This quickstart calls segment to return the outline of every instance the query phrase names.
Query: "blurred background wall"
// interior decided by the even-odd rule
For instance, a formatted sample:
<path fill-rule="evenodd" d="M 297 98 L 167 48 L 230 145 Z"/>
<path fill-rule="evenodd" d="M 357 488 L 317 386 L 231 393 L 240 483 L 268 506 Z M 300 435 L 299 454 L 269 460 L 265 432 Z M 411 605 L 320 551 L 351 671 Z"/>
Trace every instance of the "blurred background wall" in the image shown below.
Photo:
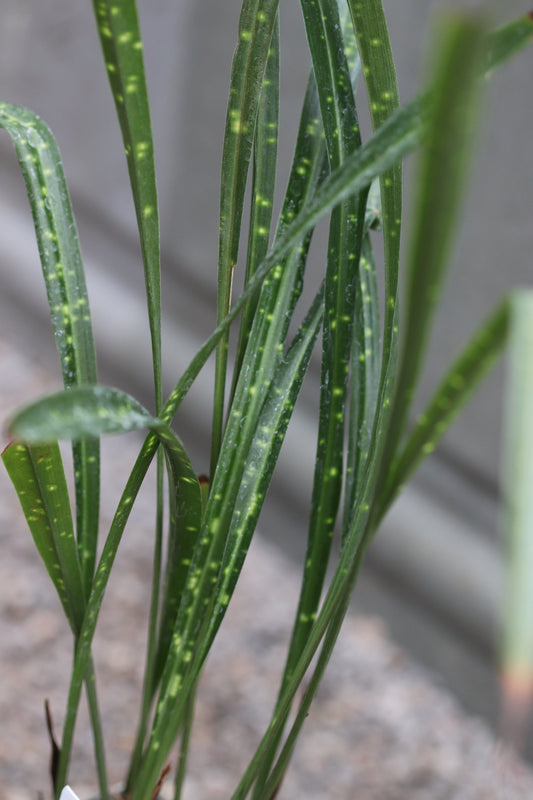
<path fill-rule="evenodd" d="M 391 514 L 372 551 L 355 599 L 359 607 L 385 615 L 394 634 L 441 674 L 469 707 L 495 718 L 494 646 L 498 636 L 498 611 L 502 569 L 498 529 L 499 436 L 502 400 L 501 368 L 487 382 Z M 66 0 L 3 0 L 0 9 L 0 99 L 30 106 L 50 124 L 61 149 L 85 256 L 102 377 L 150 401 L 150 353 L 142 298 L 143 280 L 125 163 L 89 2 Z M 139 0 L 159 175 L 163 253 L 165 324 L 165 381 L 170 390 L 194 351 L 214 326 L 219 168 L 229 72 L 240 4 L 239 0 Z M 533 122 L 531 87 L 533 50 L 528 50 L 491 78 L 486 95 L 483 126 L 451 275 L 422 382 L 421 403 L 428 399 L 441 373 L 471 332 L 510 287 L 531 282 L 533 184 L 530 139 Z M 14 340 L 58 374 L 29 211 L 11 142 L 4 134 L 0 139 L 0 335 Z M 294 555 L 303 552 L 314 443 L 312 387 L 318 384 L 318 369 L 315 363 L 271 492 L 270 511 L 263 516 L 262 531 Z M 403 101 L 411 97 L 424 80 L 428 35 L 435 23 L 435 12 L 451 5 L 445 0 L 385 0 Z M 298 0 L 282 0 L 282 101 L 280 169 L 288 168 L 309 63 Z M 175 424 L 194 454 L 199 472 L 207 468 L 206 436 L 210 423 L 210 376 L 206 373 Z M 494 4 L 501 22 L 529 9 L 526 2 Z M 321 268 L 320 241 L 314 256 L 317 269 Z M 363 129 L 368 131 L 368 119 L 360 103 Z"/>

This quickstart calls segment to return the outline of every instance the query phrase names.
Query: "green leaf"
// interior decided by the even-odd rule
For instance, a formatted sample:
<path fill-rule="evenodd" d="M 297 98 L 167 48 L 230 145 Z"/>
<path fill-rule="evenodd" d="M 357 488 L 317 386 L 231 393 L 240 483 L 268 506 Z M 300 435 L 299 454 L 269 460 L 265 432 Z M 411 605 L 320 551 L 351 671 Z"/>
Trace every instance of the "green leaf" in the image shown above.
<path fill-rule="evenodd" d="M 117 390 L 105 390 L 102 401 L 98 391 L 104 387 L 93 387 L 94 400 L 86 398 L 92 421 L 82 420 L 81 425 L 102 425 L 106 432 L 116 432 L 141 427 L 150 427 L 154 430 L 147 438 L 145 442 L 123 492 L 101 554 L 77 643 L 72 673 L 61 747 L 61 757 L 58 769 L 58 785 L 65 782 L 67 765 L 69 760 L 76 717 L 82 685 L 89 661 L 92 640 L 107 583 L 124 530 L 136 497 L 160 442 L 165 449 L 174 491 L 180 506 L 183 502 L 183 519 L 192 526 L 201 513 L 201 496 L 199 484 L 183 446 L 163 421 L 153 417 L 133 399 Z M 98 420 L 99 400 L 107 404 L 106 420 L 101 424 Z M 75 431 L 77 423 L 75 402 L 71 405 L 69 426 Z M 65 405 L 60 401 L 60 410 L 65 411 Z"/>
<path fill-rule="evenodd" d="M 161 384 L 161 302 L 159 221 L 151 122 L 144 67 L 143 50 L 135 0 L 92 0 L 105 63 L 124 144 L 142 251 L 152 345 L 157 413 L 162 405 Z"/>
<path fill-rule="evenodd" d="M 244 0 L 241 11 L 237 46 L 233 58 L 222 159 L 219 242 L 217 312 L 217 323 L 221 322 L 230 310 L 233 271 L 237 264 L 244 199 L 259 101 L 272 35 L 277 14 L 278 0 Z M 211 473 L 215 470 L 222 437 L 228 339 L 224 332 L 217 349 L 213 421 Z"/>
<path fill-rule="evenodd" d="M 350 414 L 349 419 L 343 526 L 343 540 L 347 534 L 356 504 L 364 479 L 371 443 L 378 398 L 381 365 L 380 350 L 380 315 L 377 278 L 370 238 L 366 233 L 362 252 L 359 273 L 359 290 L 356 296 L 355 322 L 350 372 Z"/>
<path fill-rule="evenodd" d="M 492 369 L 506 343 L 509 324 L 509 305 L 506 300 L 479 329 L 450 368 L 427 407 L 419 416 L 404 446 L 391 466 L 383 496 L 380 502 L 380 516 L 384 515 L 398 494 L 424 458 L 433 451 L 442 437 L 480 382 Z"/>
<path fill-rule="evenodd" d="M 165 420 L 171 419 L 213 350 L 233 321 L 269 273 L 276 268 L 291 249 L 299 246 L 320 219 L 345 197 L 358 191 L 368 185 L 383 172 L 412 152 L 424 140 L 428 118 L 428 98 L 426 94 L 422 94 L 396 111 L 374 135 L 370 141 L 346 159 L 345 165 L 323 181 L 320 187 L 301 209 L 286 218 L 291 221 L 283 230 L 249 284 L 231 310 L 193 358 L 168 399 L 161 416 Z M 506 28 L 495 32 L 490 38 L 493 48 L 503 40 L 508 44 L 502 48 L 500 62 L 507 60 L 529 42 L 533 35 L 533 27 L 523 24 L 521 18 L 512 25 L 517 37 L 509 37 Z"/>
<path fill-rule="evenodd" d="M 155 434 L 150 434 L 146 440 L 123 491 L 99 560 L 87 605 L 82 627 L 79 635 L 73 664 L 61 746 L 61 756 L 58 767 L 57 786 L 64 785 L 71 751 L 74 730 L 83 681 L 85 677 L 91 656 L 91 645 L 98 616 L 110 573 L 126 524 L 137 496 L 158 446 L 158 440 Z"/>
<path fill-rule="evenodd" d="M 485 49 L 485 75 L 489 75 L 496 69 L 531 43 L 533 36 L 533 11 L 488 34 Z"/>
<path fill-rule="evenodd" d="M 192 561 L 188 582 L 176 623 L 171 649 L 163 677 L 154 725 L 145 758 L 133 789 L 133 798 L 143 798 L 157 775 L 180 728 L 188 690 L 196 681 L 209 647 L 219 626 L 240 572 L 295 402 L 307 367 L 322 315 L 322 298 L 320 294 L 316 299 L 293 344 L 279 368 L 261 411 L 254 423 L 255 434 L 244 455 L 244 467 L 237 497 L 233 502 L 229 528 L 218 515 L 220 509 L 216 477 L 212 487 L 200 538 Z M 242 457 L 240 453 L 233 464 L 234 471 Z"/>
<path fill-rule="evenodd" d="M 317 449 L 305 568 L 298 608 L 287 661 L 285 679 L 299 655 L 315 616 L 327 568 L 342 484 L 345 407 L 357 283 L 368 187 L 364 187 L 357 197 L 348 197 L 332 211 L 327 256 L 321 374 L 321 390 Z M 302 5 L 318 92 L 328 154 L 331 170 L 342 166 L 349 154 L 360 147 L 361 143 L 350 72 L 336 6 L 318 1 Z M 350 31 L 345 34 L 350 43 Z"/>
<path fill-rule="evenodd" d="M 57 347 L 60 355 L 64 382 L 66 387 L 82 383 L 96 383 L 96 365 L 85 279 L 77 235 L 69 197 L 61 164 L 61 156 L 50 130 L 42 120 L 27 109 L 0 102 L 0 127 L 8 132 L 14 143 L 30 202 Z"/>
<path fill-rule="evenodd" d="M 273 208 L 276 172 L 279 117 L 279 20 L 277 18 L 273 33 L 261 91 L 257 122 L 255 129 L 253 157 L 252 196 L 248 243 L 245 285 L 249 283 L 258 266 L 267 254 L 269 245 Z M 243 359 L 259 297 L 259 288 L 256 296 L 250 299 L 242 314 L 236 353 L 231 397 L 233 397 L 238 376 Z"/>
<path fill-rule="evenodd" d="M 480 85 L 478 78 L 482 48 L 484 29 L 477 18 L 458 15 L 439 27 L 440 49 L 435 79 L 432 86 L 432 101 L 427 143 L 422 158 L 407 275 L 406 306 L 402 348 L 391 423 L 388 434 L 385 464 L 394 453 L 404 429 L 418 380 L 436 304 L 450 258 L 450 252 L 460 213 L 460 203 L 468 172 L 468 163 L 473 142 L 474 120 Z"/>
<path fill-rule="evenodd" d="M 60 356 L 64 387 L 96 383 L 96 361 L 86 285 L 76 229 L 58 147 L 49 129 L 41 119 L 27 109 L 0 102 L 0 126 L 12 137 L 23 176 L 32 212 L 56 345 Z M 91 438 L 73 444 L 73 448 L 77 517 L 77 533 L 85 590 L 88 595 L 95 564 L 99 513 L 99 443 Z"/>
<path fill-rule="evenodd" d="M 14 441 L 3 451 L 2 459 L 17 493 L 34 542 L 57 592 L 72 630 L 78 634 L 83 619 L 84 603 L 80 565 L 73 527 L 68 493 L 61 456 L 57 443 L 30 447 Z"/>
<path fill-rule="evenodd" d="M 396 309 L 391 318 L 390 354 L 382 368 L 381 401 L 378 405 L 370 450 L 373 456 L 369 461 L 359 498 L 335 574 L 300 658 L 280 699 L 270 726 L 232 800 L 244 800 L 263 760 L 276 740 L 286 714 L 310 663 L 323 637 L 350 596 L 373 529 L 372 505 L 384 453 L 384 438 L 381 432 L 387 429 L 390 412 L 389 407 L 394 388 L 397 338 L 394 328 L 398 321 Z M 369 143 L 356 154 L 348 159 L 343 176 L 335 174 L 324 183 L 313 202 L 317 205 L 327 205 L 330 192 L 338 198 L 344 195 L 344 186 L 362 186 L 363 175 L 368 164 L 368 174 L 374 170 L 376 175 L 393 164 L 393 151 L 389 149 L 389 132 L 395 129 L 395 156 L 401 150 L 403 155 L 423 138 L 429 109 L 427 96 L 421 98 L 397 111 L 380 128 Z M 380 168 L 370 167 L 372 151 L 379 160 L 385 155 L 388 163 L 381 162 Z M 357 175 L 352 183 L 348 174 L 357 162 Z M 312 202 L 302 217 L 308 215 L 305 225 L 314 212 Z M 384 147 L 379 152 L 376 145 L 383 141 Z M 299 227 L 300 220 L 295 220 L 294 227 Z M 323 654 L 323 660 L 328 657 L 327 649 Z M 332 627 L 332 642 L 336 632 Z"/>
<path fill-rule="evenodd" d="M 35 443 L 76 438 L 87 436 L 99 436 L 106 433 L 118 433 L 147 428 L 156 428 L 162 424 L 151 416 L 135 399 L 125 393 L 110 387 L 94 386 L 92 387 L 79 387 L 63 392 L 51 394 L 20 410 L 8 423 L 12 435 L 26 442 Z"/>
<path fill-rule="evenodd" d="M 380 0 L 366 0 L 362 2 L 347 0 L 363 65 L 363 72 L 367 89 L 372 126 L 376 132 L 399 108 L 399 97 L 396 73 L 386 20 Z M 382 209 L 385 268 L 385 309 L 384 318 L 382 387 L 385 382 L 390 350 L 393 346 L 391 340 L 395 335 L 395 320 L 398 297 L 398 279 L 402 209 L 402 174 L 401 163 L 395 163 L 379 174 Z"/>
<path fill-rule="evenodd" d="M 169 475 L 169 535 L 164 588 L 161 605 L 159 634 L 156 663 L 153 682 L 153 693 L 159 683 L 168 654 L 178 611 L 184 592 L 195 549 L 197 545 L 201 526 L 203 501 L 200 483 L 179 440 L 166 442 L 166 452 Z"/>
<path fill-rule="evenodd" d="M 507 381 L 504 435 L 504 488 L 505 500 L 504 533 L 507 556 L 501 664 L 504 707 L 508 717 L 504 721 L 510 733 L 519 743 L 527 726 L 533 697 L 533 532 L 532 490 L 533 482 L 533 416 L 531 412 L 531 399 L 533 391 L 533 291 L 522 290 L 512 296 L 510 304 L 509 360 Z"/>
<path fill-rule="evenodd" d="M 307 370 L 323 316 L 323 292 L 319 291 L 306 317 L 285 356 L 278 366 L 256 423 L 256 431 L 247 455 L 222 560 L 219 571 L 219 579 L 216 590 L 214 611 L 204 647 L 206 651 L 214 637 L 233 592 L 252 538 L 293 410 Z"/>

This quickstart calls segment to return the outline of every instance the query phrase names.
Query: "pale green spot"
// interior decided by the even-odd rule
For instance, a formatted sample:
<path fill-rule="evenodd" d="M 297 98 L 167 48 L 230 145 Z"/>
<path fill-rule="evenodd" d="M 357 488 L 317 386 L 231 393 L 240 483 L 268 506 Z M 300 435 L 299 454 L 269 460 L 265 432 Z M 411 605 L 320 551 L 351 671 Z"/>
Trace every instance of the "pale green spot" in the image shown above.
<path fill-rule="evenodd" d="M 236 109 L 232 109 L 230 112 L 230 129 L 232 133 L 237 135 L 241 133 L 241 125 L 240 112 Z"/>
<path fill-rule="evenodd" d="M 141 160 L 145 158 L 150 149 L 150 143 L 145 141 L 141 141 L 136 143 L 136 154 L 138 159 Z"/>

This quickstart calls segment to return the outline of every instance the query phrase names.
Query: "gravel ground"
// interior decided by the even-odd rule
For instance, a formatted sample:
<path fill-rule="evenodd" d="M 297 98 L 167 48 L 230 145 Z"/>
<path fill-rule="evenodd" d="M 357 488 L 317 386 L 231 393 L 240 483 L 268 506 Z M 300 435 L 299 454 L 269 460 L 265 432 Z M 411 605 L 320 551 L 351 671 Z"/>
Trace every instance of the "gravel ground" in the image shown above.
<path fill-rule="evenodd" d="M 345 800 L 525 800 L 533 797 L 533 774 L 494 739 L 482 721 L 467 716 L 445 692 L 390 639 L 379 620 L 350 615 L 317 700 L 308 720 L 278 798 Z M 297 577 L 291 564 L 264 539 L 258 538 L 252 547 L 242 580 L 202 680 L 191 751 L 190 774 L 185 793 L 186 800 L 228 800 L 260 737 L 274 700 L 296 596 Z M 47 576 L 36 554 L 4 472 L 0 471 L 0 655 L 2 666 L 0 689 L 0 800 L 37 800 L 40 790 L 48 797 L 47 768 L 49 753 L 42 704 L 48 697 L 58 730 L 64 710 L 71 653 L 70 635 Z M 104 606 L 95 644 L 95 656 L 108 750 L 111 782 L 121 781 L 135 726 L 148 600 L 151 511 L 149 491 L 141 499 L 121 547 Z M 2 417 L 21 400 L 30 399 L 50 385 L 46 376 L 17 353 L 0 343 L 0 408 Z M 107 443 L 104 482 L 106 502 L 105 522 L 122 488 L 122 475 L 136 455 L 136 438 L 120 438 Z M 70 783 L 83 800 L 89 796 L 93 778 L 91 741 L 84 711 L 80 717 Z"/>

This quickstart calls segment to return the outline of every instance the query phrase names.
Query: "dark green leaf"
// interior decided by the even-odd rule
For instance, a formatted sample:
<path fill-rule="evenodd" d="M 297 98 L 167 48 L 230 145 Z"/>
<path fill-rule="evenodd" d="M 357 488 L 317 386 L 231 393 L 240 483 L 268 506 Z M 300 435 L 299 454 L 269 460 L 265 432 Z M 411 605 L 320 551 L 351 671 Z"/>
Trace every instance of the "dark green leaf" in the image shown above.
<path fill-rule="evenodd" d="M 16 437 L 26 442 L 35 443 L 100 435 L 106 433 L 119 433 L 157 426 L 156 420 L 132 397 L 114 388 L 99 386 L 74 388 L 68 391 L 53 394 L 41 399 L 19 411 L 9 422 L 9 430 Z"/>
<path fill-rule="evenodd" d="M 79 632 L 84 614 L 84 599 L 81 578 L 81 572 L 70 509 L 70 504 L 60 451 L 56 443 L 31 447 L 15 442 L 3 450 L 2 459 L 19 498 L 28 525 L 38 551 L 55 587 L 73 631 Z"/>
<path fill-rule="evenodd" d="M 381 329 L 377 279 L 370 238 L 367 233 L 364 240 L 359 273 L 359 288 L 356 298 L 354 337 L 350 375 L 350 408 L 343 525 L 343 540 L 346 535 L 363 482 L 369 456 L 378 398 L 381 360 L 380 355 L 380 345 Z"/>
<path fill-rule="evenodd" d="M 272 218 L 276 172 L 279 117 L 279 20 L 277 20 L 273 33 L 262 86 L 254 142 L 253 159 L 252 196 L 248 243 L 245 285 L 247 285 L 268 251 Z M 239 333 L 239 339 L 236 351 L 232 393 L 233 398 L 237 379 L 243 359 L 259 297 L 259 288 L 256 297 L 251 298 L 243 311 Z"/>
<path fill-rule="evenodd" d="M 185 708 L 186 687 L 194 684 L 229 601 L 244 559 L 295 401 L 305 373 L 321 319 L 323 298 L 319 294 L 277 373 L 259 416 L 255 421 L 256 433 L 245 456 L 243 475 L 229 530 L 221 518 L 216 480 L 212 487 L 201 535 L 192 562 L 185 594 L 178 615 L 171 649 L 163 677 L 160 698 L 147 752 L 134 788 L 140 798 L 153 781 L 153 776 L 158 774 L 179 729 Z"/>
<path fill-rule="evenodd" d="M 449 370 L 426 409 L 417 419 L 413 430 L 410 434 L 405 445 L 391 466 L 383 498 L 380 502 L 381 510 L 380 515 L 384 514 L 397 495 L 424 458 L 431 453 L 479 383 L 490 371 L 505 345 L 509 322 L 509 309 L 507 301 L 484 323 Z"/>
<path fill-rule="evenodd" d="M 349 197 L 333 209 L 330 224 L 326 273 L 321 375 L 321 390 L 317 449 L 304 577 L 286 668 L 286 676 L 290 673 L 294 661 L 298 658 L 315 616 L 327 568 L 342 484 L 345 407 L 356 292 L 368 187 L 364 187 L 357 197 Z M 330 166 L 332 170 L 341 167 L 351 153 L 359 148 L 361 144 L 352 83 L 336 6 L 319 1 L 302 4 L 317 86 Z"/>
<path fill-rule="evenodd" d="M 233 271 L 237 264 L 244 198 L 259 101 L 272 35 L 277 14 L 278 0 L 243 0 L 239 25 L 239 38 L 233 59 L 222 160 L 219 242 L 217 319 L 219 325 L 230 310 Z M 222 438 L 227 355 L 227 338 L 224 332 L 217 349 L 212 446 L 211 473 L 215 469 Z"/>
<path fill-rule="evenodd" d="M 58 147 L 49 129 L 41 119 L 26 109 L 1 102 L 0 107 L 0 126 L 10 134 L 14 142 L 32 211 L 54 334 L 60 357 L 65 388 L 96 383 L 96 361 L 85 278 L 76 229 Z M 99 510 L 99 443 L 92 438 L 73 444 L 77 518 L 77 533 L 85 590 L 87 595 L 93 575 L 96 552 Z"/>
<path fill-rule="evenodd" d="M 459 216 L 461 200 L 473 138 L 473 119 L 477 105 L 479 86 L 479 71 L 484 29 L 473 17 L 456 17 L 440 28 L 440 54 L 433 87 L 428 137 L 422 160 L 407 277 L 407 298 L 402 349 L 391 424 L 388 436 L 386 462 L 392 456 L 402 435 L 419 376 L 432 319 L 441 288 Z"/>
<path fill-rule="evenodd" d="M 145 75 L 142 43 L 135 0 L 92 0 L 105 63 L 124 143 L 143 257 L 152 346 L 157 412 L 161 406 L 161 302 L 159 222 L 151 123 Z"/>

